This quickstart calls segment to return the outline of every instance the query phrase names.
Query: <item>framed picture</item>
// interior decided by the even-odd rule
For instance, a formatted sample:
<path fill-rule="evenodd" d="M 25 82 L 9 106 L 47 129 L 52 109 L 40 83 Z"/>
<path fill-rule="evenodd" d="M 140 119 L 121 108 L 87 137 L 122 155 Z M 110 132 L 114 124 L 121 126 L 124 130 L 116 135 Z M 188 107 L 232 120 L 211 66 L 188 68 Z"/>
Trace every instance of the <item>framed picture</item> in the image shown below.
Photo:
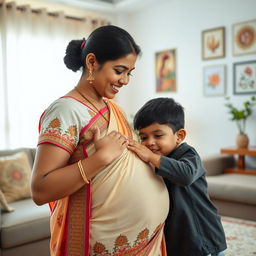
<path fill-rule="evenodd" d="M 213 65 L 211 66 L 207 66 L 203 68 L 203 87 L 204 95 L 207 96 L 221 96 L 225 95 L 226 91 L 226 66 L 224 65 Z"/>
<path fill-rule="evenodd" d="M 233 64 L 234 84 L 234 94 L 256 94 L 256 59 L 255 61 L 241 62 L 235 63 Z"/>
<path fill-rule="evenodd" d="M 256 53 L 256 20 L 252 20 L 246 22 L 234 24 L 233 27 L 233 54 L 234 56 L 239 55 L 244 55 L 249 54 Z"/>
<path fill-rule="evenodd" d="M 155 62 L 156 82 L 156 92 L 176 92 L 177 90 L 177 80 L 176 73 L 177 75 L 176 68 L 176 49 L 170 49 L 168 50 L 160 51 L 155 53 Z"/>
<path fill-rule="evenodd" d="M 223 27 L 217 27 L 219 28 L 215 28 L 207 30 L 202 31 L 202 59 L 205 60 L 212 59 L 221 58 L 225 57 L 225 28 Z"/>

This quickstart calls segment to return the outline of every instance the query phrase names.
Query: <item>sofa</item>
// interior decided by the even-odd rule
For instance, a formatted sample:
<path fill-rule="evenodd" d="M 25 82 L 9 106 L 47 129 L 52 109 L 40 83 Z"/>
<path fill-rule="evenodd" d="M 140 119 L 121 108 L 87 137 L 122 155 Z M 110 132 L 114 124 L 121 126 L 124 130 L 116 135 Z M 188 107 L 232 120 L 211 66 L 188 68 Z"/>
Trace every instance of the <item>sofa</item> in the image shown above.
<path fill-rule="evenodd" d="M 2 210 L 0 214 L 0 256 L 50 256 L 49 250 L 50 232 L 49 223 L 50 213 L 48 205 L 37 206 L 32 200 L 28 193 L 27 195 L 9 203 L 8 204 L 9 208 L 14 210 L 9 212 Z M 5 161 L 7 156 L 15 156 L 16 153 L 23 152 L 26 154 L 30 168 L 29 170 L 31 175 L 31 170 L 35 154 L 35 149 L 21 148 L 22 149 L 10 150 L 4 150 L 0 151 L 0 161 L 4 159 Z M 0 168 L 4 164 L 0 162 Z M 0 173 L 4 171 L 0 169 Z M 17 168 L 17 164 L 14 168 Z"/>
<path fill-rule="evenodd" d="M 255 171 L 255 175 L 237 174 L 230 173 L 226 174 L 223 172 L 225 168 L 231 168 L 236 166 L 236 158 L 231 155 L 227 155 L 217 154 L 203 158 L 203 163 L 206 170 L 206 178 L 208 183 L 208 187 L 209 195 L 211 199 L 217 208 L 220 215 L 243 219 L 256 221 L 256 168 Z"/>
<path fill-rule="evenodd" d="M 15 210 L 7 213 L 2 211 L 0 215 L 0 256 L 49 256 L 49 241 L 50 237 L 49 222 L 50 213 L 48 205 L 39 206 L 35 205 L 31 198 L 29 196 L 22 198 L 7 204 Z M 203 163 L 207 171 L 207 178 L 209 189 L 209 194 L 219 211 L 221 215 L 234 217 L 252 220 L 256 220 L 256 176 L 232 174 L 224 174 L 223 171 L 225 167 L 231 167 L 235 165 L 235 159 L 231 156 L 217 155 L 208 157 L 203 159 Z M 32 166 L 35 154 L 35 149 L 21 149 L 0 151 L 0 161 L 3 156 L 14 155 L 18 152 L 25 152 L 29 160 L 30 169 Z M 0 175 L 2 171 L 0 167 Z"/>

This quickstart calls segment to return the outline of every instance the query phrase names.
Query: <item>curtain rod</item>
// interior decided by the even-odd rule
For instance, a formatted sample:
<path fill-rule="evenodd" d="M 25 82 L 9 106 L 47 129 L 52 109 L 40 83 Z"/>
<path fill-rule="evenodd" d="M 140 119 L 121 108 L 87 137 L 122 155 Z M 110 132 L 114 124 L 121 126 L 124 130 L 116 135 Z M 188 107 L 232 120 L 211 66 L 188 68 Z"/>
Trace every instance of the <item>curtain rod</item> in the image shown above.
<path fill-rule="evenodd" d="M 78 21 L 86 21 L 86 18 L 80 18 L 72 16 L 66 15 L 65 14 L 64 18 Z M 26 7 L 20 6 L 16 6 L 16 9 L 19 11 L 25 11 L 26 9 Z M 47 15 L 53 17 L 57 16 L 59 15 L 55 12 L 47 12 Z M 31 12 L 36 14 L 40 14 L 41 13 L 40 9 L 36 10 L 38 9 L 31 9 Z M 10 9 L 13 7 L 12 5 L 7 3 L 6 6 L 9 10 Z M 93 24 L 97 23 L 97 22 L 94 18 L 92 21 Z M 4 4 L 0 3 L 0 7 L 2 7 L 2 5 Z"/>

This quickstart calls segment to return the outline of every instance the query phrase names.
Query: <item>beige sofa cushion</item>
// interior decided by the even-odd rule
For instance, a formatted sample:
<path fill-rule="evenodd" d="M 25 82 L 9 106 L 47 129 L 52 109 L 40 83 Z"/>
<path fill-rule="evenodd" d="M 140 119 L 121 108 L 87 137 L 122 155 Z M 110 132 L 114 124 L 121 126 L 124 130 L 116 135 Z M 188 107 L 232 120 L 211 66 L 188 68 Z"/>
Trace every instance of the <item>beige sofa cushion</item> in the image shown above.
<path fill-rule="evenodd" d="M 50 217 L 50 210 L 48 204 L 37 206 L 30 198 L 28 199 L 21 200 L 10 203 L 11 207 L 15 208 L 15 211 L 8 213 L 2 213 L 2 225 L 0 234 L 1 238 L 1 247 L 6 249 L 32 242 L 42 240 L 50 237 L 50 223 L 49 225 Z"/>
<path fill-rule="evenodd" d="M 209 176 L 206 177 L 208 184 L 208 188 L 210 197 L 214 199 L 219 199 L 247 204 L 256 205 L 256 176 L 251 175 L 235 174 L 221 174 L 223 175 Z"/>
<path fill-rule="evenodd" d="M 2 198 L 1 202 L 4 207 L 4 209 L 8 210 L 8 206 L 7 208 L 5 202 L 9 203 L 23 198 L 27 198 L 31 196 L 30 189 L 31 167 L 27 154 L 23 151 L 11 155 L 5 156 L 0 156 L 0 189 L 2 192 Z"/>

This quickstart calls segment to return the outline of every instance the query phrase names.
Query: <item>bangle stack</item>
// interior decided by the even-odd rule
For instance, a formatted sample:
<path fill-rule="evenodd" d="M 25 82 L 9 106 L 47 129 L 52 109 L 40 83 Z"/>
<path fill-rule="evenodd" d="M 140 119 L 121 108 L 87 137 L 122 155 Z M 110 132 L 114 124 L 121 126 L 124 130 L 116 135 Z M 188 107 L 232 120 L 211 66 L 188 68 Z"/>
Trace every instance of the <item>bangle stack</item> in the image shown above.
<path fill-rule="evenodd" d="M 80 159 L 78 162 L 77 162 L 80 173 L 85 183 L 88 184 L 90 183 L 87 178 L 83 167 Z"/>

